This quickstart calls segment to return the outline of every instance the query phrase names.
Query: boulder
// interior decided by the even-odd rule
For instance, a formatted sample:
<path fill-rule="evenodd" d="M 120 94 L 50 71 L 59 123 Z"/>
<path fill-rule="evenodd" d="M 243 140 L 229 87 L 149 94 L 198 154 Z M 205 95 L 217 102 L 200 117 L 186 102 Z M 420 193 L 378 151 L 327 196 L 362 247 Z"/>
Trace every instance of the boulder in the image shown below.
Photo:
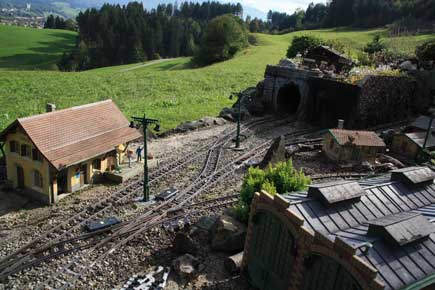
<path fill-rule="evenodd" d="M 260 164 L 260 168 L 265 168 L 270 164 L 275 165 L 276 163 L 285 161 L 286 159 L 285 137 L 283 136 L 279 136 L 281 137 L 276 138 L 266 154 L 263 160 Z"/>
<path fill-rule="evenodd" d="M 284 58 L 280 60 L 279 65 L 279 66 L 291 68 L 295 68 L 297 67 L 296 63 L 292 61 L 293 60 L 286 58 Z"/>
<path fill-rule="evenodd" d="M 176 253 L 181 254 L 190 254 L 195 255 L 198 251 L 198 247 L 195 243 L 190 236 L 184 233 L 177 233 L 174 239 L 173 244 L 173 249 Z"/>
<path fill-rule="evenodd" d="M 174 260 L 172 263 L 173 270 L 182 278 L 190 279 L 196 275 L 199 264 L 200 264 L 198 259 L 193 256 L 189 254 L 188 254 L 181 256 Z"/>
<path fill-rule="evenodd" d="M 202 230 L 209 232 L 211 232 L 215 226 L 218 219 L 219 218 L 215 217 L 203 216 L 205 217 L 201 217 L 197 223 L 194 226 L 199 229 Z"/>
<path fill-rule="evenodd" d="M 214 125 L 215 123 L 215 118 L 209 117 L 205 117 L 199 120 L 199 121 L 203 123 L 205 127 L 210 127 Z"/>
<path fill-rule="evenodd" d="M 221 118 L 217 117 L 219 118 L 215 118 L 214 121 L 214 125 L 221 126 L 226 124 L 227 123 L 225 119 Z"/>
<path fill-rule="evenodd" d="M 223 120 L 231 121 L 235 121 L 235 118 L 233 116 L 233 110 L 229 108 L 226 107 L 222 109 L 219 115 L 219 117 L 225 119 Z"/>
<path fill-rule="evenodd" d="M 403 62 L 399 65 L 399 68 L 402 70 L 409 71 L 413 71 L 417 70 L 417 66 L 412 63 L 412 62 L 408 60 Z"/>
<path fill-rule="evenodd" d="M 214 250 L 227 252 L 232 253 L 237 253 L 243 250 L 245 241 L 246 233 L 246 226 L 239 222 L 233 218 L 228 216 L 222 216 L 217 219 L 216 225 L 213 232 L 212 241 L 212 249 Z"/>

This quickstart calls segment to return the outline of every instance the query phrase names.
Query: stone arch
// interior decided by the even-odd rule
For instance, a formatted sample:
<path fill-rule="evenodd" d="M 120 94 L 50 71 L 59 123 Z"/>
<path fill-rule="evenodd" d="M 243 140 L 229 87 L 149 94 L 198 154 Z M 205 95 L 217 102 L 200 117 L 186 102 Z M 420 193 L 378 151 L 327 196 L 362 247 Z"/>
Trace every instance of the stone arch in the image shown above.
<path fill-rule="evenodd" d="M 295 82 L 291 81 L 284 84 L 278 88 L 274 100 L 274 112 L 281 114 L 289 114 L 293 115 L 297 113 L 302 102 L 302 94 L 300 86 Z"/>
<path fill-rule="evenodd" d="M 363 287 L 358 280 L 358 277 L 354 277 L 352 271 L 349 271 L 347 265 L 344 265 L 334 257 L 317 253 L 311 253 L 305 260 L 305 273 L 302 287 L 301 290 L 363 290 Z"/>

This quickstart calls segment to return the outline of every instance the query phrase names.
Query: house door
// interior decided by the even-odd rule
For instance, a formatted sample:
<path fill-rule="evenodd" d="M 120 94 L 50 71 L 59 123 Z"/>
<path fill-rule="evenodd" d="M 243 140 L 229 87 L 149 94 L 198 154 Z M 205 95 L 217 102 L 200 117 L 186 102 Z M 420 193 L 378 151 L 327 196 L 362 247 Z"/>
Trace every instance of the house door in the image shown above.
<path fill-rule="evenodd" d="M 25 187 L 24 178 L 24 171 L 22 167 L 21 166 L 17 166 L 17 187 L 21 189 L 23 189 Z"/>
<path fill-rule="evenodd" d="M 307 270 L 305 276 L 305 280 L 303 290 L 359 290 L 363 289 L 359 285 L 347 270 L 333 259 L 327 257 L 316 255 L 312 255 L 307 265 Z"/>
<path fill-rule="evenodd" d="M 83 186 L 88 183 L 87 178 L 87 164 L 82 164 L 80 167 L 80 186 Z"/>
<path fill-rule="evenodd" d="M 68 192 L 67 183 L 67 170 L 65 169 L 61 171 L 60 171 L 57 176 L 58 191 L 58 195 L 63 194 Z"/>
<path fill-rule="evenodd" d="M 294 238 L 284 225 L 275 217 L 271 214 L 265 213 L 258 213 L 253 220 L 253 236 L 249 247 L 248 268 L 249 276 L 253 285 L 261 290 L 286 290 L 289 286 L 289 279 L 292 268 L 294 243 Z"/>

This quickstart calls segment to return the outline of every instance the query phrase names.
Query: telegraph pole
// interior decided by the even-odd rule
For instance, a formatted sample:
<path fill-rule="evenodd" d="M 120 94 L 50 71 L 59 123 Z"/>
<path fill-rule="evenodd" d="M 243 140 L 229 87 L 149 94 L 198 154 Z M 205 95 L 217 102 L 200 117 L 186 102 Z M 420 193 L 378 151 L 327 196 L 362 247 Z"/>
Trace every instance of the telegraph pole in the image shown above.
<path fill-rule="evenodd" d="M 237 96 L 238 105 L 237 124 L 237 129 L 236 142 L 235 149 L 237 150 L 241 150 L 240 146 L 241 140 L 241 115 L 242 103 L 245 98 L 247 95 L 243 93 L 239 92 L 241 93 L 232 93 L 230 97 L 231 101 L 235 95 L 236 98 Z"/>
<path fill-rule="evenodd" d="M 160 131 L 160 121 L 155 119 L 147 119 L 145 115 L 145 113 L 143 117 L 132 117 L 132 120 L 130 126 L 132 128 L 136 128 L 135 123 L 142 126 L 143 130 L 144 140 L 144 181 L 143 190 L 144 198 L 144 202 L 148 202 L 149 200 L 149 184 L 148 167 L 147 138 L 147 130 L 149 125 L 154 124 L 157 126 L 153 129 L 156 131 Z"/>

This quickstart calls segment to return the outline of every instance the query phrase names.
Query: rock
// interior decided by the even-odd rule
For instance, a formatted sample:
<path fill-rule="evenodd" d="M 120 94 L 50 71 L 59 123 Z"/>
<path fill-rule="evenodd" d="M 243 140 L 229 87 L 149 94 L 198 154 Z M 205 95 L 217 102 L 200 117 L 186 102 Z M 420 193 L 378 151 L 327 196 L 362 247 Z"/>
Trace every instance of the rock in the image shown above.
<path fill-rule="evenodd" d="M 173 244 L 173 249 L 176 253 L 181 254 L 190 254 L 195 255 L 198 251 L 198 247 L 192 239 L 191 237 L 184 233 L 177 233 L 174 239 Z"/>
<path fill-rule="evenodd" d="M 228 272 L 233 273 L 235 273 L 239 271 L 241 267 L 244 252 L 241 252 L 237 254 L 229 257 L 224 260 L 224 266 Z"/>
<path fill-rule="evenodd" d="M 199 260 L 193 256 L 189 254 L 188 254 L 181 256 L 173 261 L 172 266 L 174 271 L 182 278 L 186 278 L 188 279 L 193 277 L 196 273 L 197 268 L 199 265 Z"/>
<path fill-rule="evenodd" d="M 219 115 L 219 117 L 225 119 L 223 120 L 231 121 L 235 121 L 235 118 L 233 116 L 233 110 L 229 108 L 225 107 L 226 108 L 223 108 Z"/>
<path fill-rule="evenodd" d="M 214 125 L 221 126 L 226 124 L 227 123 L 225 119 L 221 118 L 215 118 L 214 121 Z"/>
<path fill-rule="evenodd" d="M 286 58 L 284 58 L 280 60 L 279 65 L 280 66 L 284 67 L 295 68 L 297 67 L 296 63 L 292 61 L 293 60 Z"/>
<path fill-rule="evenodd" d="M 244 247 L 246 232 L 246 226 L 242 224 L 233 218 L 228 216 L 220 216 L 217 221 L 215 228 L 213 232 L 212 243 L 212 247 L 214 250 L 235 253 L 242 251 Z"/>
<path fill-rule="evenodd" d="M 260 164 L 260 168 L 265 168 L 270 164 L 274 165 L 279 162 L 285 161 L 286 159 L 285 138 L 284 136 L 279 136 L 281 137 L 276 138 L 268 151 L 265 156 L 263 160 Z"/>
<path fill-rule="evenodd" d="M 417 70 L 417 66 L 412 63 L 412 62 L 408 60 L 403 62 L 399 65 L 399 68 L 402 70 L 410 71 L 414 71 Z"/>
<path fill-rule="evenodd" d="M 199 121 L 203 123 L 205 127 L 210 127 L 214 125 L 215 123 L 215 118 L 209 117 L 205 117 L 199 120 Z"/>
<path fill-rule="evenodd" d="M 208 232 L 211 232 L 215 226 L 218 219 L 219 218 L 215 217 L 203 216 L 205 217 L 201 217 L 197 223 L 196 222 L 195 227 Z"/>
<path fill-rule="evenodd" d="M 184 133 L 190 131 L 196 130 L 205 126 L 205 125 L 203 122 L 199 121 L 190 121 L 192 122 L 187 122 L 180 125 L 174 130 L 177 132 L 179 132 Z"/>

